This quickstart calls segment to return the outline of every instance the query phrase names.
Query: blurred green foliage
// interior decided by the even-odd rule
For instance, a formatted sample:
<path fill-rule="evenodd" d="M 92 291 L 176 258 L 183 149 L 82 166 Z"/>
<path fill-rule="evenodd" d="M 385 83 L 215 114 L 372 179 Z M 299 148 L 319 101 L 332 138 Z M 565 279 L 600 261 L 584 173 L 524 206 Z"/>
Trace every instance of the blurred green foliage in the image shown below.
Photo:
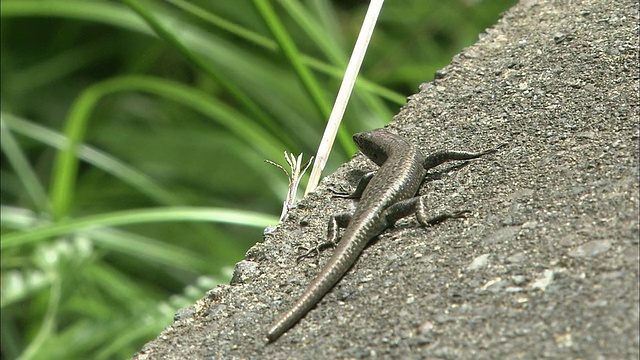
<path fill-rule="evenodd" d="M 2 170 L 2 359 L 105 359 L 129 357 L 170 323 L 176 310 L 190 305 L 216 284 L 228 281 L 232 267 L 250 246 L 260 240 L 263 226 L 276 223 L 288 182 L 279 170 L 262 162 L 266 159 L 282 162 L 282 152 L 314 154 L 367 7 L 365 1 L 291 0 L 266 1 L 148 0 L 5 0 L 1 2 Z M 332 171 L 355 151 L 348 134 L 385 125 L 422 82 L 426 82 L 463 47 L 469 45 L 516 0 L 398 0 L 385 3 L 327 170 Z"/>

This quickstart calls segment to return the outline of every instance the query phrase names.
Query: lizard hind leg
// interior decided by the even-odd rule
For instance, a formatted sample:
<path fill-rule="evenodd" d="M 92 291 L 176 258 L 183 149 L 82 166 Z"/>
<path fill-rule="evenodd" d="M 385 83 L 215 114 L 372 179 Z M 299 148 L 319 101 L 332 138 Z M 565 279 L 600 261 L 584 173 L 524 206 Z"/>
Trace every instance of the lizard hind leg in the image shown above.
<path fill-rule="evenodd" d="M 418 221 L 422 226 L 427 227 L 440 223 L 448 219 L 463 218 L 467 216 L 472 211 L 468 210 L 461 210 L 450 213 L 443 213 L 429 219 L 426 203 L 425 205 L 426 196 L 417 196 L 412 198 L 400 201 L 389 207 L 385 211 L 385 219 L 390 226 L 394 225 L 396 221 L 404 217 L 415 214 Z"/>
<path fill-rule="evenodd" d="M 450 213 L 442 213 L 436 216 L 429 218 L 426 216 L 426 212 L 424 208 L 416 212 L 416 217 L 418 221 L 422 226 L 426 227 L 435 225 L 440 223 L 448 219 L 466 218 L 471 212 L 470 210 L 460 210 Z"/>
<path fill-rule="evenodd" d="M 346 228 L 350 222 L 353 214 L 350 212 L 340 212 L 333 215 L 328 222 L 327 231 L 327 238 L 325 242 L 321 243 L 316 246 L 309 249 L 302 247 L 298 247 L 306 252 L 299 256 L 298 255 L 297 262 L 298 262 L 305 258 L 311 258 L 319 255 L 320 251 L 324 250 L 328 248 L 332 248 L 336 246 L 340 239 L 340 228 Z"/>

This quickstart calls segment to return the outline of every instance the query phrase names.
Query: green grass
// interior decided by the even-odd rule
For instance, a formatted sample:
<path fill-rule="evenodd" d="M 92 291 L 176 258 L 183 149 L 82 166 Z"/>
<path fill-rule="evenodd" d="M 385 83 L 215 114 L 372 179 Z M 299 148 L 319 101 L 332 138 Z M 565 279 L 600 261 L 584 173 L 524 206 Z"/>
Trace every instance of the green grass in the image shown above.
<path fill-rule="evenodd" d="M 1 4 L 2 83 L 1 144 L 2 292 L 1 343 L 2 359 L 106 359 L 130 357 L 171 322 L 176 309 L 187 307 L 217 284 L 228 282 L 232 268 L 249 247 L 262 239 L 262 227 L 276 223 L 288 182 L 279 170 L 263 162 L 267 158 L 284 164 L 282 152 L 305 153 L 305 160 L 315 152 L 366 8 L 356 2 L 265 0 L 210 1 L 158 0 L 4 0 Z M 334 170 L 356 151 L 349 134 L 385 125 L 423 81 L 427 81 L 463 47 L 472 44 L 484 28 L 491 25 L 514 1 L 470 1 L 400 0 L 385 3 L 326 172 Z"/>

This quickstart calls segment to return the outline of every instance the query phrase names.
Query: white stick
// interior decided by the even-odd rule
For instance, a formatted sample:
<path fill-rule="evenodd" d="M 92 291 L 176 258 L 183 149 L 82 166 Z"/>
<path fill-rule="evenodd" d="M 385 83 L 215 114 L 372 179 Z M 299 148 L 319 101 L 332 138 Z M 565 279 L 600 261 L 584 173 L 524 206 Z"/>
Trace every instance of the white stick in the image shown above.
<path fill-rule="evenodd" d="M 360 32 L 350 59 L 340 88 L 333 107 L 329 120 L 318 149 L 317 154 L 307 187 L 305 191 L 305 195 L 313 191 L 317 187 L 322 171 L 325 166 L 343 116 L 365 54 L 384 0 L 371 0 L 370 5 L 368 9 Z"/>

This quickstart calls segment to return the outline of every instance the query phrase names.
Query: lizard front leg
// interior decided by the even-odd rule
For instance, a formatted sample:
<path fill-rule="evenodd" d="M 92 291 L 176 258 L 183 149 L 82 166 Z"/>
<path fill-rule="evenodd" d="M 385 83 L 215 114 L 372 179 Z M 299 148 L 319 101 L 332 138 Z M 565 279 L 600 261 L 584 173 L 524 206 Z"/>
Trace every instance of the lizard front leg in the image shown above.
<path fill-rule="evenodd" d="M 446 220 L 454 218 L 464 218 L 471 212 L 468 210 L 461 210 L 450 213 L 445 213 L 429 218 L 427 216 L 427 209 L 424 196 L 418 196 L 408 199 L 402 200 L 388 207 L 384 212 L 384 216 L 389 226 L 393 225 L 400 219 L 410 215 L 415 214 L 418 221 L 422 226 L 431 226 Z M 480 152 L 473 152 L 453 150 L 440 151 L 432 154 L 426 157 L 423 162 L 424 169 L 428 170 L 449 161 L 460 160 L 469 160 L 478 158 L 496 152 L 507 144 L 501 144 L 494 148 Z"/>
<path fill-rule="evenodd" d="M 473 152 L 453 150 L 448 150 L 437 152 L 427 156 L 423 162 L 424 169 L 428 170 L 439 165 L 449 161 L 456 160 L 469 160 L 474 159 L 490 154 L 497 152 L 502 147 L 506 146 L 506 143 L 503 143 L 492 149 L 480 152 Z"/>
<path fill-rule="evenodd" d="M 334 193 L 333 197 L 345 198 L 352 199 L 360 199 L 362 194 L 369 183 L 371 179 L 372 179 L 376 172 L 375 171 L 367 173 L 361 177 L 355 190 L 351 193 L 344 192 L 332 190 Z"/>

